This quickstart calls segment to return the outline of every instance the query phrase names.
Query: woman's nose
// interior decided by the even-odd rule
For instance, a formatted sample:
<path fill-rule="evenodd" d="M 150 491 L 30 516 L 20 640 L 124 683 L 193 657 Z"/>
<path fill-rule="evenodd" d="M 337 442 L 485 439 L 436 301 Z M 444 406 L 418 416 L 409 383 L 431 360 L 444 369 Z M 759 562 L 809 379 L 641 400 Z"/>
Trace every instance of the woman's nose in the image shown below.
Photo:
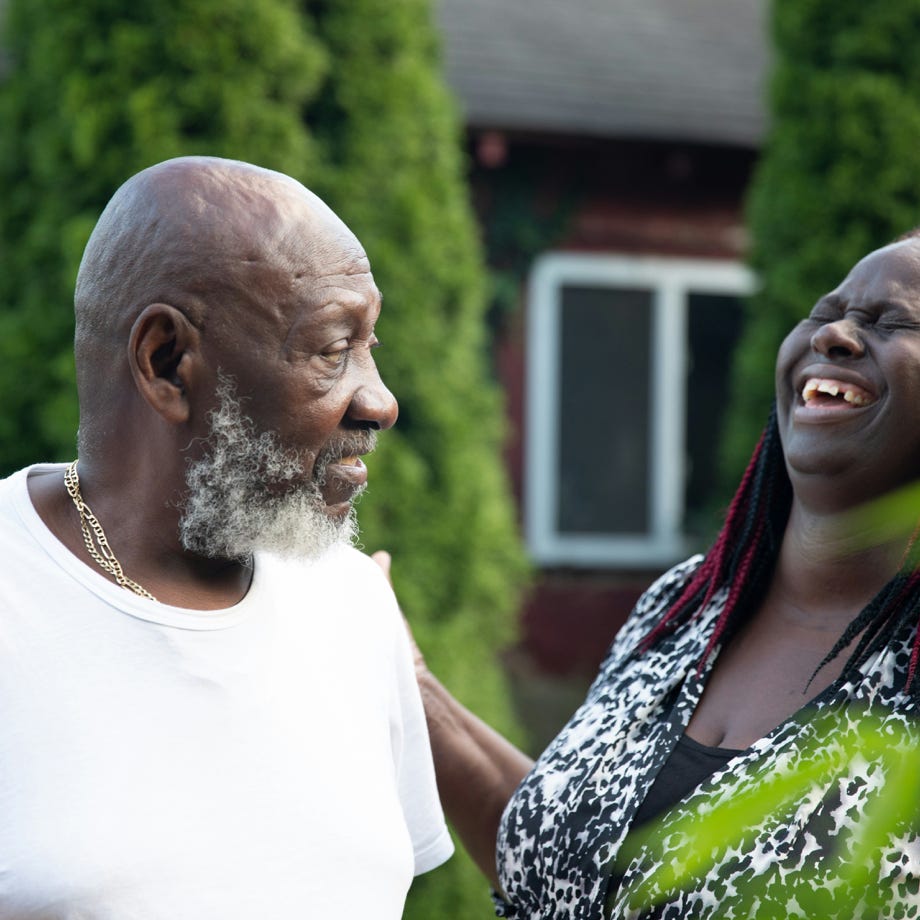
<path fill-rule="evenodd" d="M 813 334 L 811 340 L 811 346 L 814 351 L 828 358 L 858 357 L 864 354 L 865 347 L 857 325 L 852 319 L 842 318 L 833 322 L 823 324 Z"/>

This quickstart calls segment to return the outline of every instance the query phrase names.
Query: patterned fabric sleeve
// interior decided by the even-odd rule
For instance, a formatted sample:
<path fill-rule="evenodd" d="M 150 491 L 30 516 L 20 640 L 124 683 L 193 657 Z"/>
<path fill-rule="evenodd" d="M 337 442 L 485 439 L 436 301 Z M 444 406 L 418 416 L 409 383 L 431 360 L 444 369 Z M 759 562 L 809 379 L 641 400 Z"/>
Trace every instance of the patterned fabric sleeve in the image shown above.
<path fill-rule="evenodd" d="M 510 900 L 493 893 L 497 916 L 515 920 L 535 920 L 538 903 L 546 899 L 535 890 L 556 884 L 556 880 L 545 877 L 543 867 L 553 865 L 555 874 L 564 848 L 555 834 L 562 829 L 557 823 L 557 809 L 585 779 L 582 774 L 596 763 L 597 748 L 608 748 L 608 738 L 602 737 L 601 724 L 610 711 L 611 675 L 618 675 L 642 639 L 652 628 L 699 565 L 701 557 L 697 556 L 673 568 L 658 579 L 643 595 L 614 640 L 582 707 L 541 756 L 535 768 L 523 782 L 506 809 L 498 839 L 498 871 Z M 605 824 L 600 819 L 596 826 L 571 827 L 571 834 L 594 837 Z M 631 711 L 634 703 L 624 701 L 619 708 Z M 546 832 L 555 838 L 547 841 Z"/>
<path fill-rule="evenodd" d="M 693 576 L 703 559 L 702 555 L 696 555 L 673 567 L 658 578 L 641 596 L 624 624 L 614 638 L 603 661 L 595 683 L 606 680 L 606 674 L 611 668 L 620 664 L 627 658 L 632 656 L 643 639 L 665 614 L 679 593 Z"/>
<path fill-rule="evenodd" d="M 492 890 L 491 895 L 495 911 L 497 917 L 506 918 L 506 920 L 523 920 L 515 909 L 504 900 L 496 891 Z"/>

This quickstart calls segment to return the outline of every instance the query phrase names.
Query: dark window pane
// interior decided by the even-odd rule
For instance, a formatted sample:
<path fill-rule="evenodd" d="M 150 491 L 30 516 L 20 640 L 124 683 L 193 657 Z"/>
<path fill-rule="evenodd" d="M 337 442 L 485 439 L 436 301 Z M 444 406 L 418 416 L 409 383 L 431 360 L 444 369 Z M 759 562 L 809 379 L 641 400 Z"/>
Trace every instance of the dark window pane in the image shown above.
<path fill-rule="evenodd" d="M 561 533 L 642 534 L 649 530 L 649 481 L 650 359 L 652 291 L 642 290 L 566 286 L 562 288 L 559 447 L 560 466 L 558 528 Z"/>
<path fill-rule="evenodd" d="M 718 521 L 719 497 L 716 493 L 718 452 L 725 412 L 729 399 L 729 383 L 732 355 L 742 329 L 743 313 L 741 298 L 735 296 L 697 293 L 688 293 L 688 373 L 686 435 L 687 457 L 687 476 L 685 488 L 685 530 L 709 537 Z"/>

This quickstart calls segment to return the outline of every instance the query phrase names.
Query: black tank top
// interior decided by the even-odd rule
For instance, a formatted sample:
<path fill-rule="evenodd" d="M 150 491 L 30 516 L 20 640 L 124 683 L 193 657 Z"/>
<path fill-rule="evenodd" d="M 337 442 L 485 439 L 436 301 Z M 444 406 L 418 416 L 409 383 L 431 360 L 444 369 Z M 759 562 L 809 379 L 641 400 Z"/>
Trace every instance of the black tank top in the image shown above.
<path fill-rule="evenodd" d="M 739 750 L 706 746 L 683 734 L 655 780 L 632 822 L 632 827 L 636 828 L 657 817 L 674 806 L 703 781 L 725 765 L 730 760 L 742 752 Z"/>
<path fill-rule="evenodd" d="M 645 799 L 634 816 L 631 827 L 635 829 L 659 816 L 676 805 L 692 790 L 743 751 L 732 749 L 706 746 L 683 734 L 653 783 Z M 611 902 L 623 878 L 614 870 L 608 878 L 604 892 L 604 916 L 609 918 Z"/>

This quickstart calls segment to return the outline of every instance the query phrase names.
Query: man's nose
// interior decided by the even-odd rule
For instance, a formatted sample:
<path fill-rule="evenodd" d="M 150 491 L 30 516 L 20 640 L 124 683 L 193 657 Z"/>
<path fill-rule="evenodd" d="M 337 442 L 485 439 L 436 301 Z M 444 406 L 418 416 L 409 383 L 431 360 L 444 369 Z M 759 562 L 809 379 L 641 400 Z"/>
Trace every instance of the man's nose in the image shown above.
<path fill-rule="evenodd" d="M 366 427 L 382 430 L 390 428 L 395 424 L 398 416 L 398 404 L 392 393 L 384 384 L 375 366 L 366 371 L 366 380 L 354 391 L 348 414 L 351 420 Z"/>
<path fill-rule="evenodd" d="M 814 351 L 828 358 L 861 357 L 865 352 L 865 346 L 857 324 L 852 319 L 842 318 L 833 322 L 822 324 L 811 337 L 811 346 Z"/>

